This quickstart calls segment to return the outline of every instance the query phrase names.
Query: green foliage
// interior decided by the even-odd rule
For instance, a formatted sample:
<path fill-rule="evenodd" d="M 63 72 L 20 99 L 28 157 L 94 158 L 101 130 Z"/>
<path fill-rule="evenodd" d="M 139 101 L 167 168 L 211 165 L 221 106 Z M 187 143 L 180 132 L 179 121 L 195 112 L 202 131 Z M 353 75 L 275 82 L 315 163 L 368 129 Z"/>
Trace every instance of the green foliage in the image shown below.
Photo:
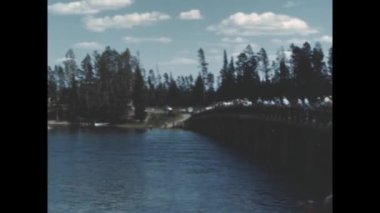
<path fill-rule="evenodd" d="M 236 63 L 232 56 L 228 62 L 226 51 L 224 49 L 222 65 L 218 77 L 208 70 L 205 53 L 201 47 L 198 51 L 199 67 L 199 75 L 194 79 L 192 75 L 184 76 L 177 76 L 175 81 L 171 73 L 164 72 L 161 76 L 157 68 L 156 72 L 149 70 L 146 74 L 139 61 L 138 57 L 132 56 L 127 48 L 122 54 L 107 46 L 101 53 L 95 51 L 91 57 L 88 53 L 80 63 L 80 67 L 77 66 L 74 52 L 70 49 L 66 54 L 63 66 L 57 64 L 54 68 L 48 67 L 47 75 L 48 105 L 51 112 L 55 112 L 58 119 L 118 122 L 126 120 L 134 108 L 135 119 L 144 121 L 146 106 L 204 106 L 218 100 L 229 100 L 237 98 L 247 98 L 254 100 L 260 97 L 265 98 L 281 97 L 285 96 L 290 99 L 307 98 L 311 101 L 317 97 L 332 94 L 332 82 L 333 62 L 332 47 L 330 48 L 326 60 L 320 44 L 316 43 L 313 49 L 307 42 L 300 47 L 293 44 L 290 47 L 291 57 L 286 56 L 284 48 L 277 52 L 277 57 L 271 64 L 263 47 L 256 54 L 249 44 L 236 58 Z M 219 79 L 218 88 L 214 87 L 215 79 Z"/>
<path fill-rule="evenodd" d="M 145 88 L 144 81 L 139 65 L 137 64 L 134 77 L 133 95 L 132 100 L 133 98 L 133 104 L 135 108 L 135 119 L 139 120 L 143 120 L 145 118 L 146 114 L 145 110 L 146 106 L 146 101 L 145 92 L 146 92 Z"/>

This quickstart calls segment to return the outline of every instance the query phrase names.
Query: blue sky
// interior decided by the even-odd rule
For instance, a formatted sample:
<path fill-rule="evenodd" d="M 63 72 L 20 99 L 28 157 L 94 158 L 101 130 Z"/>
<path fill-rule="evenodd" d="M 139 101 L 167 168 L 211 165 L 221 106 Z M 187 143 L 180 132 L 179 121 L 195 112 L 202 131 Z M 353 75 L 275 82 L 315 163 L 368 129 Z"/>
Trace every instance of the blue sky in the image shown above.
<path fill-rule="evenodd" d="M 87 53 L 91 53 L 95 50 L 101 51 L 108 45 L 120 52 L 129 48 L 134 55 L 138 50 L 142 64 L 145 69 L 156 69 L 157 65 L 161 73 L 170 71 L 174 76 L 188 74 L 196 75 L 199 71 L 197 59 L 197 50 L 203 47 L 211 72 L 218 73 L 222 65 L 223 48 L 227 50 L 228 57 L 235 56 L 244 49 L 247 44 L 251 44 L 255 52 L 264 46 L 270 58 L 274 58 L 277 50 L 283 45 L 287 50 L 290 43 L 301 44 L 307 40 L 314 46 L 315 41 L 320 41 L 325 52 L 332 44 L 332 0 L 190 0 L 48 0 L 48 65 L 52 66 L 61 63 L 67 50 L 73 48 L 79 63 Z"/>

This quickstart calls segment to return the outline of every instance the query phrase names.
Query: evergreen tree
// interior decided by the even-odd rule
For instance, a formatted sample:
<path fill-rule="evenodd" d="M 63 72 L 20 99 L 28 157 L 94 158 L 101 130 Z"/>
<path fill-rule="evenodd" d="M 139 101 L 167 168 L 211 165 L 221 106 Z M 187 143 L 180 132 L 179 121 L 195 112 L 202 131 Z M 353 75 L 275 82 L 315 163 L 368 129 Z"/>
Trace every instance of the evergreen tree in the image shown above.
<path fill-rule="evenodd" d="M 148 89 L 148 105 L 150 106 L 154 106 L 156 101 L 155 98 L 156 82 L 156 78 L 153 70 L 151 68 L 148 73 L 147 83 Z"/>
<path fill-rule="evenodd" d="M 52 70 L 50 66 L 48 66 L 48 77 L 47 81 L 48 97 L 48 105 L 49 107 L 54 105 L 56 103 L 57 99 L 57 84 L 56 73 Z"/>
<path fill-rule="evenodd" d="M 245 98 L 254 99 L 258 97 L 259 95 L 258 91 L 259 85 L 260 80 L 257 71 L 258 61 L 257 63 L 257 58 L 254 54 L 250 45 L 248 45 L 244 51 L 240 54 L 239 53 L 238 59 L 236 63 L 237 67 L 236 68 L 238 72 L 237 85 L 239 92 L 239 98 Z"/>
<path fill-rule="evenodd" d="M 330 75 L 332 75 L 333 71 L 333 51 L 332 47 L 330 47 L 328 55 L 328 70 Z"/>
<path fill-rule="evenodd" d="M 228 66 L 228 70 L 226 78 L 227 80 L 226 96 L 226 100 L 227 100 L 239 97 L 238 96 L 238 94 L 237 79 L 236 75 L 237 76 L 234 64 L 235 64 L 233 58 L 234 57 L 231 57 L 230 62 Z"/>
<path fill-rule="evenodd" d="M 279 75 L 280 79 L 279 84 L 279 95 L 281 96 L 290 97 L 290 86 L 291 86 L 290 82 L 290 78 L 289 69 L 286 64 L 286 59 L 284 53 L 280 59 L 279 70 Z"/>
<path fill-rule="evenodd" d="M 128 105 L 129 105 L 131 101 L 132 91 L 132 72 L 131 59 L 132 57 L 128 48 L 122 53 L 120 54 L 119 59 L 120 64 L 119 65 L 119 69 L 116 76 L 116 79 L 114 80 L 116 97 L 115 97 L 117 105 L 117 111 L 119 114 L 119 119 L 123 119 L 127 117 L 128 115 Z"/>
<path fill-rule="evenodd" d="M 216 93 L 213 84 L 214 86 L 214 77 L 213 73 L 209 72 L 207 76 L 208 87 L 206 95 L 206 98 L 207 104 L 210 104 L 214 102 L 215 100 Z"/>
<path fill-rule="evenodd" d="M 94 83 L 95 85 L 94 78 L 93 67 L 91 61 L 91 56 L 87 54 L 86 56 L 81 63 L 82 69 L 84 73 L 85 78 L 84 76 L 83 83 L 81 84 L 83 95 L 83 100 L 81 114 L 83 114 L 87 119 L 91 117 L 92 114 L 91 111 L 94 107 L 93 98 L 94 98 L 93 89 Z"/>
<path fill-rule="evenodd" d="M 267 97 L 265 98 L 273 97 L 273 93 L 270 83 L 270 74 L 269 61 L 267 55 L 267 54 L 264 48 L 261 48 L 258 54 L 258 58 L 261 63 L 261 72 L 262 72 L 264 77 L 263 82 L 261 85 L 261 92 L 262 96 Z"/>
<path fill-rule="evenodd" d="M 310 98 L 311 96 L 310 90 L 311 88 L 310 84 L 309 84 L 312 78 L 311 52 L 311 48 L 309 44 L 310 43 L 305 42 L 302 48 L 298 47 L 293 44 L 291 45 L 292 53 L 292 64 L 294 77 L 295 89 L 296 93 L 295 96 L 301 98 Z"/>
<path fill-rule="evenodd" d="M 200 73 L 196 79 L 195 84 L 193 90 L 193 96 L 194 104 L 197 106 L 203 106 L 205 103 L 205 88 L 202 76 Z"/>
<path fill-rule="evenodd" d="M 311 59 L 312 65 L 312 74 L 310 82 L 311 89 L 311 98 L 314 99 L 319 96 L 325 95 L 327 89 L 328 83 L 326 74 L 327 74 L 326 70 L 326 66 L 324 62 L 324 56 L 322 48 L 320 43 L 318 41 L 312 51 L 312 55 Z"/>
<path fill-rule="evenodd" d="M 144 81 L 139 65 L 137 63 L 134 78 L 133 97 L 133 104 L 135 108 L 135 118 L 138 120 L 142 120 L 145 118 L 146 114 L 145 109 L 146 105 L 145 100 L 145 90 Z"/>
<path fill-rule="evenodd" d="M 259 55 L 259 59 L 261 62 L 261 71 L 263 72 L 264 76 L 264 82 L 267 84 L 269 84 L 270 80 L 270 75 L 269 60 L 267 56 L 267 54 L 264 48 L 261 48 L 258 54 Z"/>
<path fill-rule="evenodd" d="M 209 86 L 208 77 L 208 63 L 206 61 L 204 52 L 202 48 L 201 47 L 198 51 L 199 68 L 201 69 L 201 75 L 203 82 L 205 86 L 206 91 L 207 90 Z"/>
<path fill-rule="evenodd" d="M 68 76 L 69 86 L 69 98 L 68 102 L 69 112 L 69 119 L 71 120 L 75 120 L 78 116 L 79 99 L 78 92 L 78 79 L 77 81 L 78 73 L 78 68 L 75 59 L 75 55 L 72 49 L 69 49 L 65 56 L 66 57 L 64 62 L 63 62 L 66 75 Z"/>
<path fill-rule="evenodd" d="M 228 81 L 228 62 L 226 50 L 224 50 L 223 59 L 223 66 L 220 72 L 220 81 L 221 81 L 220 85 L 218 89 L 218 98 L 219 100 L 223 100 L 227 99 Z"/>
<path fill-rule="evenodd" d="M 176 83 L 173 79 L 171 75 L 168 91 L 167 98 L 167 103 L 171 106 L 178 106 L 179 104 L 179 91 L 178 87 Z"/>
<path fill-rule="evenodd" d="M 332 74 L 333 76 L 333 49 L 334 48 L 330 47 L 328 55 L 328 62 L 327 60 L 328 66 L 328 71 L 327 75 L 329 84 L 328 87 L 328 94 L 331 95 L 332 95 L 332 90 L 333 78 Z"/>

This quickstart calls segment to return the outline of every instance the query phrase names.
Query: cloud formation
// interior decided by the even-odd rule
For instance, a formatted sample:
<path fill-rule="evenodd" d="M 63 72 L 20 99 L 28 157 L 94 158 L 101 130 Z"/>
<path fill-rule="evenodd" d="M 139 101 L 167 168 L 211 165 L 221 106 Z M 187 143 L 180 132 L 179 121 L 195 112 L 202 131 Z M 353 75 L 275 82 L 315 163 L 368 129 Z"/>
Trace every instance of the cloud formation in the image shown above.
<path fill-rule="evenodd" d="M 270 41 L 274 44 L 279 45 L 288 45 L 293 43 L 294 44 L 299 46 L 304 44 L 306 42 L 312 43 L 313 42 L 319 42 L 332 43 L 332 37 L 328 35 L 324 35 L 320 37 L 310 38 L 309 39 L 303 38 L 293 38 L 284 40 L 278 39 L 273 39 Z"/>
<path fill-rule="evenodd" d="M 180 13 L 179 18 L 185 20 L 197 20 L 202 19 L 202 17 L 200 13 L 200 10 L 196 9 L 191 9 L 193 10 L 182 12 Z"/>
<path fill-rule="evenodd" d="M 319 40 L 323 42 L 330 43 L 332 43 L 333 38 L 331 37 L 333 36 L 325 35 L 319 38 Z"/>
<path fill-rule="evenodd" d="M 101 49 L 105 46 L 97 42 L 80 42 L 73 45 L 74 48 L 83 49 L 87 49 L 92 50 Z"/>
<path fill-rule="evenodd" d="M 175 58 L 169 61 L 165 62 L 158 63 L 161 65 L 190 65 L 197 64 L 197 61 L 195 59 L 183 57 L 179 57 Z"/>
<path fill-rule="evenodd" d="M 134 2 L 131 0 L 81 0 L 79 1 L 74 1 L 66 3 L 61 3 L 61 2 L 49 5 L 48 8 L 49 11 L 55 14 L 64 15 L 84 15 L 95 14 L 105 10 L 114 10 L 122 8 L 128 6 L 129 6 Z"/>
<path fill-rule="evenodd" d="M 125 28 L 130 29 L 136 26 L 145 26 L 152 25 L 160 21 L 170 19 L 170 15 L 154 11 L 153 12 L 141 13 L 136 13 L 121 15 L 116 15 L 111 17 L 107 16 L 98 18 L 90 16 L 83 19 L 86 29 L 97 32 L 101 32 L 111 28 L 116 29 L 123 29 Z"/>
<path fill-rule="evenodd" d="M 218 35 L 233 36 L 249 36 L 272 35 L 290 35 L 294 34 L 305 35 L 313 34 L 318 32 L 317 30 L 312 28 L 304 21 L 298 18 L 292 17 L 287 15 L 277 14 L 271 12 L 267 12 L 260 14 L 254 12 L 250 14 L 246 14 L 242 12 L 238 12 L 234 14 L 223 20 L 217 25 L 212 25 L 207 27 L 207 30 L 216 32 Z"/>
<path fill-rule="evenodd" d="M 66 59 L 68 58 L 58 58 L 57 57 L 56 62 L 61 63 L 62 63 L 68 60 Z"/>
<path fill-rule="evenodd" d="M 127 36 L 123 38 L 123 41 L 127 43 L 144 43 L 149 42 L 158 43 L 162 43 L 166 44 L 172 42 L 172 39 L 167 37 L 156 37 L 158 38 L 150 37 L 133 37 Z"/>
<path fill-rule="evenodd" d="M 247 39 L 240 37 L 231 38 L 227 37 L 225 37 L 221 39 L 222 42 L 231 43 L 248 43 L 249 41 Z"/>

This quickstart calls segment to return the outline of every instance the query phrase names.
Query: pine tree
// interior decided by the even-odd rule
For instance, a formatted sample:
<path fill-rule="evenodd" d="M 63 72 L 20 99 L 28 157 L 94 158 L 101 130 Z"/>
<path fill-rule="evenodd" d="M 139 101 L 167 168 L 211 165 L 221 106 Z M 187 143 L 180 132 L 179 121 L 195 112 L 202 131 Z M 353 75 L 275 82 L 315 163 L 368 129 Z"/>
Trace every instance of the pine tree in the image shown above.
<path fill-rule="evenodd" d="M 290 87 L 290 80 L 289 69 L 286 64 L 286 59 L 284 54 L 280 59 L 279 70 L 279 78 L 280 76 L 279 83 L 279 95 L 282 96 L 289 97 L 290 95 L 291 88 Z"/>
<path fill-rule="evenodd" d="M 310 98 L 311 95 L 310 90 L 310 83 L 312 76 L 311 53 L 311 48 L 309 44 L 310 43 L 305 42 L 302 48 L 298 47 L 293 44 L 291 45 L 292 53 L 292 66 L 293 70 L 295 87 L 296 97 L 303 98 Z"/>
<path fill-rule="evenodd" d="M 258 97 L 259 95 L 258 88 L 259 90 L 259 83 L 260 81 L 259 76 L 257 72 L 257 67 L 258 65 L 257 58 L 254 54 L 250 45 L 248 45 L 244 51 L 238 56 L 238 61 L 236 62 L 237 68 L 236 68 L 238 72 L 237 85 L 239 92 L 239 98 L 245 98 L 254 99 Z"/>
<path fill-rule="evenodd" d="M 233 99 L 238 97 L 238 93 L 239 93 L 238 89 L 237 84 L 236 70 L 235 69 L 233 57 L 231 57 L 230 62 L 228 66 L 228 70 L 226 78 L 227 79 L 226 94 L 226 100 L 228 100 Z"/>
<path fill-rule="evenodd" d="M 311 88 L 311 96 L 312 100 L 319 96 L 325 95 L 328 84 L 326 73 L 326 66 L 324 62 L 324 56 L 322 48 L 320 43 L 318 41 L 312 51 L 311 61 L 312 63 L 312 74 L 310 82 Z"/>
<path fill-rule="evenodd" d="M 213 73 L 209 72 L 207 75 L 208 88 L 206 94 L 206 96 L 207 104 L 211 104 L 212 103 L 215 101 L 215 97 L 216 93 L 213 84 L 214 86 L 214 77 Z"/>
<path fill-rule="evenodd" d="M 223 59 L 223 66 L 221 70 L 220 71 L 220 81 L 221 81 L 220 85 L 218 89 L 218 98 L 219 100 L 223 100 L 227 99 L 227 95 L 228 79 L 228 62 L 226 50 L 224 50 Z"/>
<path fill-rule="evenodd" d="M 85 58 L 82 60 L 81 64 L 84 75 L 83 83 L 81 85 L 81 90 L 83 93 L 83 101 L 81 113 L 82 114 L 88 119 L 91 117 L 91 111 L 94 107 L 93 98 L 94 97 L 93 93 L 94 79 L 93 68 L 90 55 L 87 54 Z"/>
<path fill-rule="evenodd" d="M 270 80 L 270 75 L 269 60 L 267 56 L 267 54 L 264 48 L 261 48 L 258 54 L 259 58 L 259 59 L 261 62 L 261 71 L 263 72 L 264 76 L 264 82 L 268 84 L 269 84 Z"/>
<path fill-rule="evenodd" d="M 208 67 L 207 69 L 208 63 L 206 61 L 204 52 L 202 48 L 201 47 L 198 51 L 199 68 L 202 70 L 200 71 L 203 82 L 205 86 L 206 91 L 207 90 L 209 86 L 208 77 Z"/>
<path fill-rule="evenodd" d="M 193 90 L 193 95 L 194 105 L 199 106 L 203 106 L 205 103 L 205 88 L 202 76 L 200 73 L 196 79 L 195 84 Z"/>
<path fill-rule="evenodd" d="M 132 57 L 128 48 L 122 53 L 120 54 L 119 59 L 119 68 L 116 75 L 114 80 L 115 88 L 115 101 L 117 104 L 117 110 L 118 114 L 117 117 L 122 120 L 124 120 L 128 115 L 128 107 L 131 101 L 132 83 L 132 70 L 131 59 Z"/>
<path fill-rule="evenodd" d="M 68 102 L 69 112 L 69 119 L 71 120 L 75 120 L 78 116 L 79 99 L 78 92 L 78 79 L 77 81 L 78 73 L 78 68 L 75 59 L 75 55 L 72 49 L 69 49 L 65 56 L 66 57 L 64 62 L 63 62 L 66 75 L 68 76 L 69 86 L 69 98 Z"/>
<path fill-rule="evenodd" d="M 48 93 L 48 105 L 49 107 L 54 106 L 57 100 L 57 84 L 56 73 L 52 70 L 50 66 L 48 66 L 48 73 L 47 71 L 48 77 L 47 85 Z"/>
<path fill-rule="evenodd" d="M 330 75 L 332 75 L 333 71 L 333 51 L 332 47 L 330 47 L 328 55 L 328 70 Z"/>
<path fill-rule="evenodd" d="M 168 87 L 167 101 L 168 105 L 173 106 L 178 106 L 179 104 L 179 91 L 178 87 L 176 83 L 177 82 L 173 80 L 172 75 L 170 78 L 169 89 Z"/>
<path fill-rule="evenodd" d="M 146 105 L 145 100 L 145 90 L 144 81 L 140 68 L 139 64 L 137 64 L 136 67 L 134 78 L 133 97 L 133 104 L 135 108 L 135 119 L 140 120 L 140 121 L 144 119 L 146 115 L 145 109 Z"/>
<path fill-rule="evenodd" d="M 149 70 L 147 79 L 148 95 L 147 100 L 148 98 L 148 105 L 150 106 L 154 106 L 155 104 L 155 95 L 156 83 L 156 79 L 153 69 Z"/>
<path fill-rule="evenodd" d="M 262 72 L 264 77 L 264 81 L 262 84 L 261 88 L 261 92 L 263 96 L 268 98 L 272 96 L 273 96 L 273 92 L 271 91 L 270 84 L 270 74 L 269 61 L 267 55 L 267 54 L 264 48 L 261 48 L 258 54 L 258 58 L 261 63 L 261 72 Z"/>
<path fill-rule="evenodd" d="M 329 50 L 328 61 L 328 71 L 327 75 L 329 83 L 328 88 L 328 95 L 332 95 L 332 91 L 333 77 L 333 49 L 331 46 Z"/>

